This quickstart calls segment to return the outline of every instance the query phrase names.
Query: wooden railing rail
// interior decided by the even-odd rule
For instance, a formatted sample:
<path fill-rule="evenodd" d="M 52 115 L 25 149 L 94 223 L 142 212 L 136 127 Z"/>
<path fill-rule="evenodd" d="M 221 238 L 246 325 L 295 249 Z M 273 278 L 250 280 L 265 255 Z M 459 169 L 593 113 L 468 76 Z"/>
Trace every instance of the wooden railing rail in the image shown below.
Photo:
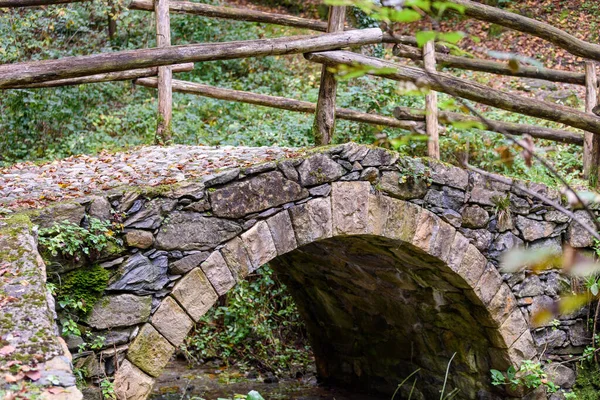
<path fill-rule="evenodd" d="M 0 89 L 27 84 L 113 72 L 124 71 L 132 69 L 170 65 L 179 63 L 222 60 L 253 57 L 294 54 L 343 48 L 348 46 L 382 43 L 382 32 L 378 27 L 369 29 L 312 35 L 219 43 L 195 44 L 136 50 L 131 50 L 50 60 L 0 65 Z"/>
<path fill-rule="evenodd" d="M 47 88 L 85 84 L 118 81 L 123 81 L 132 80 L 145 77 L 158 76 L 158 67 L 150 67 L 148 68 L 136 69 L 125 71 L 99 74 L 75 78 L 70 78 L 31 84 L 19 85 L 8 87 L 5 89 L 22 89 Z M 173 73 L 184 72 L 188 72 L 194 70 L 194 63 L 186 63 L 182 64 L 176 64 L 172 66 Z"/>
<path fill-rule="evenodd" d="M 535 125 L 521 124 L 493 120 L 493 125 L 484 125 L 484 129 L 494 132 L 498 132 L 497 127 L 510 134 L 518 136 L 527 134 L 535 138 L 553 141 L 568 144 L 583 146 L 584 137 L 581 133 L 563 130 L 548 128 Z M 438 120 L 441 125 L 450 125 L 455 122 L 466 122 L 481 123 L 478 118 L 460 113 L 444 111 L 438 111 Z M 395 107 L 394 116 L 399 119 L 406 121 L 425 121 L 427 113 L 423 110 L 418 110 L 405 107 Z"/>
<path fill-rule="evenodd" d="M 314 114 L 317 106 L 313 103 L 283 97 L 260 94 L 243 91 L 221 88 L 208 85 L 177 80 L 172 80 L 172 87 L 174 92 L 192 94 L 222 100 L 239 102 L 297 112 Z M 423 133 L 425 124 L 414 121 L 403 121 L 392 117 L 388 117 L 375 114 L 366 113 L 338 107 L 336 110 L 336 116 L 341 119 L 364 123 L 397 128 Z M 136 80 L 135 83 L 141 86 L 152 88 L 157 88 L 157 78 L 142 78 Z"/>
<path fill-rule="evenodd" d="M 597 116 L 576 110 L 572 108 L 504 92 L 476 83 L 438 72 L 427 72 L 418 68 L 405 66 L 375 58 L 345 51 L 325 51 L 327 52 L 311 53 L 304 55 L 308 60 L 334 67 L 341 65 L 361 65 L 373 68 L 371 75 L 382 76 L 394 80 L 415 82 L 440 92 L 448 92 L 450 88 L 452 93 L 469 100 L 510 111 L 565 124 L 572 127 L 600 134 L 600 120 Z M 394 68 L 394 73 L 377 72 L 385 68 Z M 429 75 L 433 75 L 437 79 L 432 79 Z"/>

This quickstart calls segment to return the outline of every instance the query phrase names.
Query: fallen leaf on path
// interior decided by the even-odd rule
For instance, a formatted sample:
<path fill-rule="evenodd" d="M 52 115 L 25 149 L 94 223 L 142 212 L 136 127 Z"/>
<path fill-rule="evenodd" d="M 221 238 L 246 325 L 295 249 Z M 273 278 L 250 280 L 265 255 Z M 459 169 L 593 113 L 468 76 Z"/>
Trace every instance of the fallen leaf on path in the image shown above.
<path fill-rule="evenodd" d="M 10 345 L 3 346 L 5 347 L 0 348 L 0 356 L 6 356 L 12 354 L 16 349 L 15 347 Z"/>

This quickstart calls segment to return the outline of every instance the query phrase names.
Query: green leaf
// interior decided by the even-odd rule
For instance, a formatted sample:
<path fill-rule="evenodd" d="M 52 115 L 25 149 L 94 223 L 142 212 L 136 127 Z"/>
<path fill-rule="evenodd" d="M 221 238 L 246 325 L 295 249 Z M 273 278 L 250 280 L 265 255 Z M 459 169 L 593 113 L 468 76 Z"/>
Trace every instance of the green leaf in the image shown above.
<path fill-rule="evenodd" d="M 265 400 L 258 392 L 253 390 L 248 393 L 247 400 Z"/>
<path fill-rule="evenodd" d="M 491 369 L 490 372 L 491 372 L 492 380 L 492 385 L 497 386 L 501 385 L 505 383 L 505 379 L 504 374 L 500 371 L 495 369 Z"/>
<path fill-rule="evenodd" d="M 595 282 L 590 288 L 590 293 L 591 291 L 592 295 L 597 296 L 600 291 L 599 289 L 598 282 Z"/>
<path fill-rule="evenodd" d="M 451 123 L 454 128 L 459 129 L 480 129 L 484 131 L 485 127 L 480 121 L 476 121 L 467 120 L 463 121 L 455 121 Z"/>
<path fill-rule="evenodd" d="M 431 2 L 428 0 L 407 0 L 403 3 L 405 7 L 417 7 L 425 11 L 430 12 L 431 10 Z"/>
<path fill-rule="evenodd" d="M 422 18 L 420 14 L 413 10 L 404 8 L 406 9 L 399 10 L 392 10 L 389 17 L 391 21 L 396 22 L 409 23 L 418 21 Z"/>
<path fill-rule="evenodd" d="M 452 32 L 443 32 L 438 34 L 438 40 L 453 44 L 457 43 L 466 36 L 465 33 L 458 31 L 454 31 Z"/>
<path fill-rule="evenodd" d="M 436 38 L 436 32 L 432 31 L 420 31 L 415 34 L 415 36 L 418 47 L 423 47 L 425 43 Z"/>
<path fill-rule="evenodd" d="M 436 1 L 432 3 L 433 7 L 434 8 L 438 10 L 438 16 L 442 16 L 444 12 L 448 9 L 452 9 L 456 10 L 459 14 L 464 14 L 465 8 L 464 6 L 447 1 Z"/>

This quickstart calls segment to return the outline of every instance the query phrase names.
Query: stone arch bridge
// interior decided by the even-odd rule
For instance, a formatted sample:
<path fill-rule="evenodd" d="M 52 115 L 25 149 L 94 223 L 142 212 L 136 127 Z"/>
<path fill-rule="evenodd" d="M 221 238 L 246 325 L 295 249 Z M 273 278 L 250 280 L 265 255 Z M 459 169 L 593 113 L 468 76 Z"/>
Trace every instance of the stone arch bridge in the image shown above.
<path fill-rule="evenodd" d="M 35 226 L 46 227 L 65 219 L 84 226 L 91 216 L 104 220 L 122 216 L 125 246 L 99 257 L 99 266 L 110 272 L 110 281 L 82 327 L 106 338 L 103 349 L 76 355 L 77 341 L 72 337 L 68 344 L 77 364 L 86 367 L 90 376 L 113 375 L 119 399 L 145 399 L 162 370 L 195 322 L 223 295 L 262 264 L 269 263 L 289 287 L 307 325 L 320 379 L 386 395 L 393 392 L 401 380 L 416 369 L 421 368 L 417 399 L 438 398 L 448 361 L 455 354 L 447 387 L 460 389 L 459 399 L 519 398 L 519 392 L 506 394 L 491 386 L 489 368 L 502 369 L 539 356 L 554 359 L 580 353 L 589 342 L 584 312 L 561 319 L 558 326 L 534 328 L 529 323 L 532 312 L 552 304 L 569 282 L 557 273 L 503 275 L 497 270 L 500 254 L 516 246 L 544 246 L 560 251 L 563 241 L 579 248 L 592 246 L 592 239 L 575 222 L 512 186 L 432 160 L 401 157 L 392 151 L 350 144 L 305 151 L 272 149 L 183 147 L 149 148 L 126 154 L 72 159 L 44 166 L 21 166 L 2 171 L 0 190 L 4 190 L 5 207 L 19 208 L 1 223 L 0 256 L 28 278 L 27 287 L 19 289 L 24 278 L 17 274 L 3 282 L 5 292 L 17 299 L 3 306 L 11 321 L 0 320 L 1 339 L 23 353 L 37 353 L 43 374 L 61 376 L 63 387 L 73 386 L 67 360 L 70 356 L 55 336 L 53 305 L 32 295 L 42 291 L 46 273 L 58 276 L 84 264 L 42 263 L 35 246 Z M 562 366 L 555 376 L 567 388 L 573 384 L 574 372 Z M 522 182 L 518 183 L 554 199 L 561 196 L 542 185 Z M 38 330 L 45 339 L 43 351 L 32 340 Z M 29 302 L 34 321 L 19 305 Z M 93 183 L 101 182 L 93 193 L 85 193 Z M 50 202 L 39 209 L 26 210 L 42 202 Z"/>

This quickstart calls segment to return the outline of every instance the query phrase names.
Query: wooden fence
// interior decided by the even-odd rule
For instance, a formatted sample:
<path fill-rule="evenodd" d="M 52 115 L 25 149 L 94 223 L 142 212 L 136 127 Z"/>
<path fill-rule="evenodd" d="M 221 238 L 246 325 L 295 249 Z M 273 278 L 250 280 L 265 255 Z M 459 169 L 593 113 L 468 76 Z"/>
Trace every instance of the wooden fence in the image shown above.
<path fill-rule="evenodd" d="M 545 23 L 467 0 L 452 0 L 465 7 L 465 15 L 497 24 L 542 38 L 572 53 L 588 59 L 584 72 L 572 72 L 521 66 L 516 70 L 505 63 L 450 55 L 443 45 L 429 41 L 422 49 L 418 48 L 414 37 L 385 33 L 376 28 L 358 30 L 345 25 L 346 8 L 342 6 L 331 7 L 327 22 L 280 14 L 182 1 L 156 0 L 132 0 L 128 8 L 156 13 L 157 48 L 126 51 L 44 61 L 0 65 L 0 89 L 38 88 L 133 79 L 137 84 L 158 89 L 158 113 L 157 136 L 159 142 L 168 143 L 171 139 L 172 91 L 307 113 L 315 113 L 314 133 L 316 144 L 329 144 L 333 138 L 337 118 L 425 133 L 429 136 L 428 155 L 439 159 L 438 125 L 461 121 L 473 121 L 477 119 L 464 114 L 438 111 L 436 91 L 454 94 L 466 99 L 498 108 L 560 123 L 581 130 L 584 134 L 571 131 L 495 121 L 486 130 L 500 130 L 516 135 L 528 134 L 532 137 L 584 146 L 584 174 L 597 179 L 600 162 L 600 118 L 592 111 L 598 109 L 598 79 L 594 61 L 600 61 L 600 46 L 583 41 Z M 194 62 L 303 53 L 308 61 L 322 64 L 321 81 L 317 104 L 285 98 L 219 88 L 173 79 L 171 74 L 191 70 Z M 374 68 L 372 74 L 400 81 L 410 81 L 433 89 L 426 97 L 426 110 L 397 108 L 393 117 L 340 108 L 336 106 L 337 82 L 328 67 L 341 65 L 360 65 Z M 312 35 L 221 43 L 171 45 L 170 12 L 243 21 L 273 24 L 306 29 L 323 33 Z M 586 111 L 582 111 L 497 90 L 438 71 L 442 67 L 479 71 L 501 75 L 531 78 L 586 86 Z M 423 69 L 399 64 L 342 50 L 350 46 L 361 46 L 379 43 L 394 43 L 394 55 L 423 64 Z M 87 0 L 0 0 L 0 7 L 22 7 L 58 4 Z M 395 72 L 382 74 L 376 70 L 392 67 Z"/>

